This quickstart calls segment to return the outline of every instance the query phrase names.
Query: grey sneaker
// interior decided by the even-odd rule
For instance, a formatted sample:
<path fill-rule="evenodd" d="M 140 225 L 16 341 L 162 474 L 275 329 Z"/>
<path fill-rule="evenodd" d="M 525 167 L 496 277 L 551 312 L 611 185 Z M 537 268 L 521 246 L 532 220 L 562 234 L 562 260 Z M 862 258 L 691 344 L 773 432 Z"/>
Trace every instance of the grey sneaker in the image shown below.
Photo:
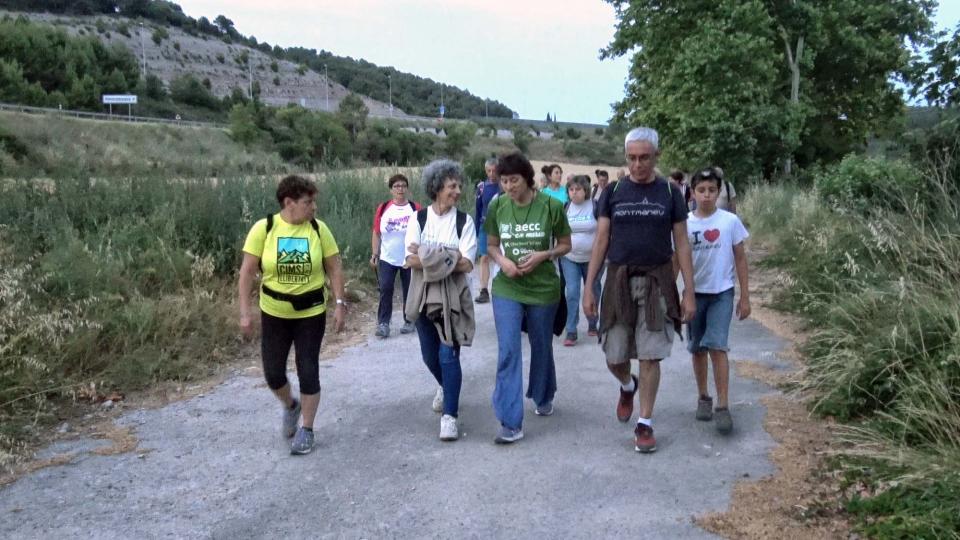
<path fill-rule="evenodd" d="M 494 441 L 496 444 L 510 444 L 523 438 L 523 433 L 522 428 L 513 429 L 502 425 Z"/>
<path fill-rule="evenodd" d="M 713 404 L 712 397 L 708 396 L 702 396 L 698 399 L 698 403 L 696 413 L 696 419 L 700 421 L 709 421 L 713 419 Z"/>
<path fill-rule="evenodd" d="M 551 401 L 541 405 L 537 405 L 535 409 L 535 414 L 539 416 L 551 416 L 554 412 L 554 407 Z"/>
<path fill-rule="evenodd" d="M 434 397 L 432 404 L 432 409 L 434 412 L 441 413 L 443 410 L 443 405 L 444 395 L 442 387 L 439 387 Z"/>
<path fill-rule="evenodd" d="M 293 437 L 297 430 L 297 426 L 301 413 L 301 402 L 295 399 L 295 404 L 293 408 L 285 408 L 283 413 L 282 428 L 282 434 L 287 438 Z"/>
<path fill-rule="evenodd" d="M 440 427 L 440 432 L 439 437 L 441 441 L 454 441 L 459 438 L 458 423 L 458 418 L 445 414 L 441 416 Z"/>
<path fill-rule="evenodd" d="M 477 296 L 474 301 L 478 304 L 488 303 L 490 300 L 489 293 L 486 288 L 482 288 Z"/>
<path fill-rule="evenodd" d="M 390 328 L 388 324 L 384 323 L 380 323 L 377 327 L 375 334 L 376 337 L 385 338 L 389 337 L 390 333 Z"/>
<path fill-rule="evenodd" d="M 731 433 L 733 426 L 732 417 L 728 408 L 716 408 L 715 415 L 716 428 L 719 433 L 725 435 Z"/>
<path fill-rule="evenodd" d="M 411 322 L 405 322 L 401 328 L 400 331 L 401 334 L 409 334 L 415 331 L 415 327 L 413 323 Z"/>
<path fill-rule="evenodd" d="M 314 447 L 314 435 L 313 430 L 309 431 L 301 427 L 297 431 L 291 446 L 291 455 L 304 455 L 310 453 Z"/>

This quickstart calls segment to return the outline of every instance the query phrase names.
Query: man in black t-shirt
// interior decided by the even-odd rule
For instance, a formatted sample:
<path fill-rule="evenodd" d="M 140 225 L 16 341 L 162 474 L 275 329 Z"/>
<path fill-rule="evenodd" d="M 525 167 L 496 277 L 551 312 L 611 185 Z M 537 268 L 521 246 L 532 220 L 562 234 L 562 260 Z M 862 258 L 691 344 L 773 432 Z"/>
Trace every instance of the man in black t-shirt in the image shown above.
<path fill-rule="evenodd" d="M 600 314 L 603 348 L 609 369 L 621 384 L 617 415 L 621 422 L 628 422 L 633 412 L 633 398 L 639 389 L 640 415 L 635 431 L 635 447 L 638 452 L 648 453 L 657 450 L 652 427 L 652 415 L 660 378 L 659 361 L 670 354 L 673 338 L 681 323 L 691 319 L 696 309 L 694 293 L 691 251 L 686 232 L 687 207 L 681 192 L 655 173 L 659 150 L 659 138 L 656 130 L 641 127 L 630 130 L 625 139 L 625 152 L 630 175 L 603 191 L 600 198 L 597 233 L 587 276 L 588 283 L 595 278 L 605 259 L 609 261 L 603 292 L 602 310 Z M 583 310 L 588 317 L 597 316 L 597 300 L 588 289 L 583 294 Z M 684 291 L 682 301 L 676 291 L 674 258 L 683 277 Z M 639 379 L 631 374 L 630 358 L 639 358 Z"/>

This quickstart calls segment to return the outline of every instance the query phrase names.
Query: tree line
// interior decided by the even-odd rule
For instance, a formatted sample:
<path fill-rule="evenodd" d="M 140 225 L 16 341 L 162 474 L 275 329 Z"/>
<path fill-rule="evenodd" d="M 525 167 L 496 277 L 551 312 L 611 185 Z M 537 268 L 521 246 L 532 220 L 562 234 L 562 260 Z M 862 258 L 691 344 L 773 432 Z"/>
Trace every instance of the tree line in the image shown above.
<path fill-rule="evenodd" d="M 72 1 L 0 0 L 0 8 L 14 11 L 43 12 L 83 16 L 102 15 L 144 19 L 158 24 L 178 28 L 193 36 L 210 37 L 255 48 L 277 59 L 291 61 L 322 73 L 325 67 L 330 78 L 353 92 L 387 103 L 390 99 L 389 86 L 393 86 L 393 104 L 409 114 L 425 116 L 438 116 L 442 96 L 447 118 L 467 118 L 481 116 L 513 118 L 513 111 L 498 101 L 480 98 L 465 90 L 411 74 L 401 72 L 391 67 L 380 67 L 367 61 L 334 55 L 328 51 L 294 47 L 286 48 L 259 41 L 253 36 L 243 36 L 228 17 L 219 14 L 212 22 L 206 16 L 195 19 L 186 15 L 178 4 L 164 0 L 78 0 Z"/>

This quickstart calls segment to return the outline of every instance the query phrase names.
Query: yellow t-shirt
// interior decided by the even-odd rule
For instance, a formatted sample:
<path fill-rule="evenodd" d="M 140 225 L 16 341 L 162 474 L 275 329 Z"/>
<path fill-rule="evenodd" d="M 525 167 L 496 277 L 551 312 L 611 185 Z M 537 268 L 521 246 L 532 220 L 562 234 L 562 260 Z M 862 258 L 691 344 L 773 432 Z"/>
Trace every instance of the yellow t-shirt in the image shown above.
<path fill-rule="evenodd" d="M 266 217 L 255 223 L 247 235 L 243 248 L 244 252 L 260 258 L 262 269 L 262 283 L 272 290 L 285 294 L 300 295 L 324 286 L 326 278 L 322 259 L 339 253 L 339 249 L 331 232 L 324 222 L 318 220 L 319 232 L 315 231 L 309 221 L 296 225 L 285 222 L 278 213 L 274 215 L 272 227 L 268 235 L 266 228 Z M 323 304 L 300 311 L 295 310 L 290 302 L 273 298 L 261 292 L 259 303 L 261 311 L 276 317 L 291 319 L 311 317 L 325 312 L 327 306 Z"/>

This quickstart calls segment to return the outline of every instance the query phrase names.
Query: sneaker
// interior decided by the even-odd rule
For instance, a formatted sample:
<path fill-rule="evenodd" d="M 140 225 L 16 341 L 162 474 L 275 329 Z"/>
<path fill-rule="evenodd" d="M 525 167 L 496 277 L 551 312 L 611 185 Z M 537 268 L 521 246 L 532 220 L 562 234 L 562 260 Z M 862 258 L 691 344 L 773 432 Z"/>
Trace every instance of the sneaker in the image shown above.
<path fill-rule="evenodd" d="M 551 416 L 554 412 L 554 407 L 551 401 L 541 405 L 537 405 L 535 409 L 535 414 L 539 416 Z"/>
<path fill-rule="evenodd" d="M 282 428 L 282 433 L 285 438 L 290 438 L 294 436 L 297 430 L 298 423 L 301 413 L 301 405 L 300 401 L 294 400 L 294 408 L 285 408 L 283 413 Z"/>
<path fill-rule="evenodd" d="M 709 421 L 713 419 L 713 404 L 712 397 L 708 396 L 702 396 L 698 399 L 698 403 L 696 413 L 696 419 L 700 421 Z"/>
<path fill-rule="evenodd" d="M 384 323 L 380 323 L 377 327 L 375 334 L 376 337 L 385 338 L 389 337 L 390 333 L 390 328 L 388 324 Z"/>
<path fill-rule="evenodd" d="M 721 408 L 715 408 L 716 422 L 716 428 L 719 433 L 724 435 L 728 434 L 732 431 L 733 427 L 732 417 L 727 407 Z"/>
<path fill-rule="evenodd" d="M 576 344 L 577 340 L 577 333 L 567 333 L 567 334 L 563 342 L 563 346 L 572 346 Z"/>
<path fill-rule="evenodd" d="M 400 331 L 401 334 L 409 334 L 415 331 L 415 327 L 413 323 L 411 322 L 405 322 L 401 328 Z"/>
<path fill-rule="evenodd" d="M 642 453 L 653 453 L 656 449 L 656 441 L 653 432 L 653 428 L 644 424 L 638 423 L 635 429 L 635 451 Z"/>
<path fill-rule="evenodd" d="M 639 382 L 637 376 L 631 375 L 635 387 L 632 392 L 625 392 L 621 386 L 619 400 L 616 409 L 616 414 L 619 421 L 624 422 L 629 421 L 632 415 L 634 406 L 634 397 L 639 388 Z"/>
<path fill-rule="evenodd" d="M 512 429 L 502 425 L 497 435 L 493 441 L 497 444 L 510 444 L 523 438 L 523 432 L 521 428 Z"/>
<path fill-rule="evenodd" d="M 593 337 L 597 337 L 599 332 L 598 331 L 598 325 L 597 321 L 592 321 L 588 323 L 588 336 Z"/>
<path fill-rule="evenodd" d="M 443 403 L 444 395 L 442 387 L 439 387 L 436 393 L 432 403 L 432 409 L 434 412 L 441 413 L 443 410 Z"/>
<path fill-rule="evenodd" d="M 459 436 L 458 427 L 458 418 L 445 414 L 441 416 L 440 427 L 440 433 L 439 437 L 441 441 L 453 441 L 457 440 Z"/>
<path fill-rule="evenodd" d="M 489 294 L 487 289 L 483 287 L 480 291 L 478 295 L 474 300 L 478 304 L 488 303 L 490 300 Z"/>
<path fill-rule="evenodd" d="M 297 430 L 296 435 L 291 445 L 291 455 L 304 455 L 310 453 L 314 447 L 314 434 L 312 430 L 309 431 L 301 427 Z"/>

